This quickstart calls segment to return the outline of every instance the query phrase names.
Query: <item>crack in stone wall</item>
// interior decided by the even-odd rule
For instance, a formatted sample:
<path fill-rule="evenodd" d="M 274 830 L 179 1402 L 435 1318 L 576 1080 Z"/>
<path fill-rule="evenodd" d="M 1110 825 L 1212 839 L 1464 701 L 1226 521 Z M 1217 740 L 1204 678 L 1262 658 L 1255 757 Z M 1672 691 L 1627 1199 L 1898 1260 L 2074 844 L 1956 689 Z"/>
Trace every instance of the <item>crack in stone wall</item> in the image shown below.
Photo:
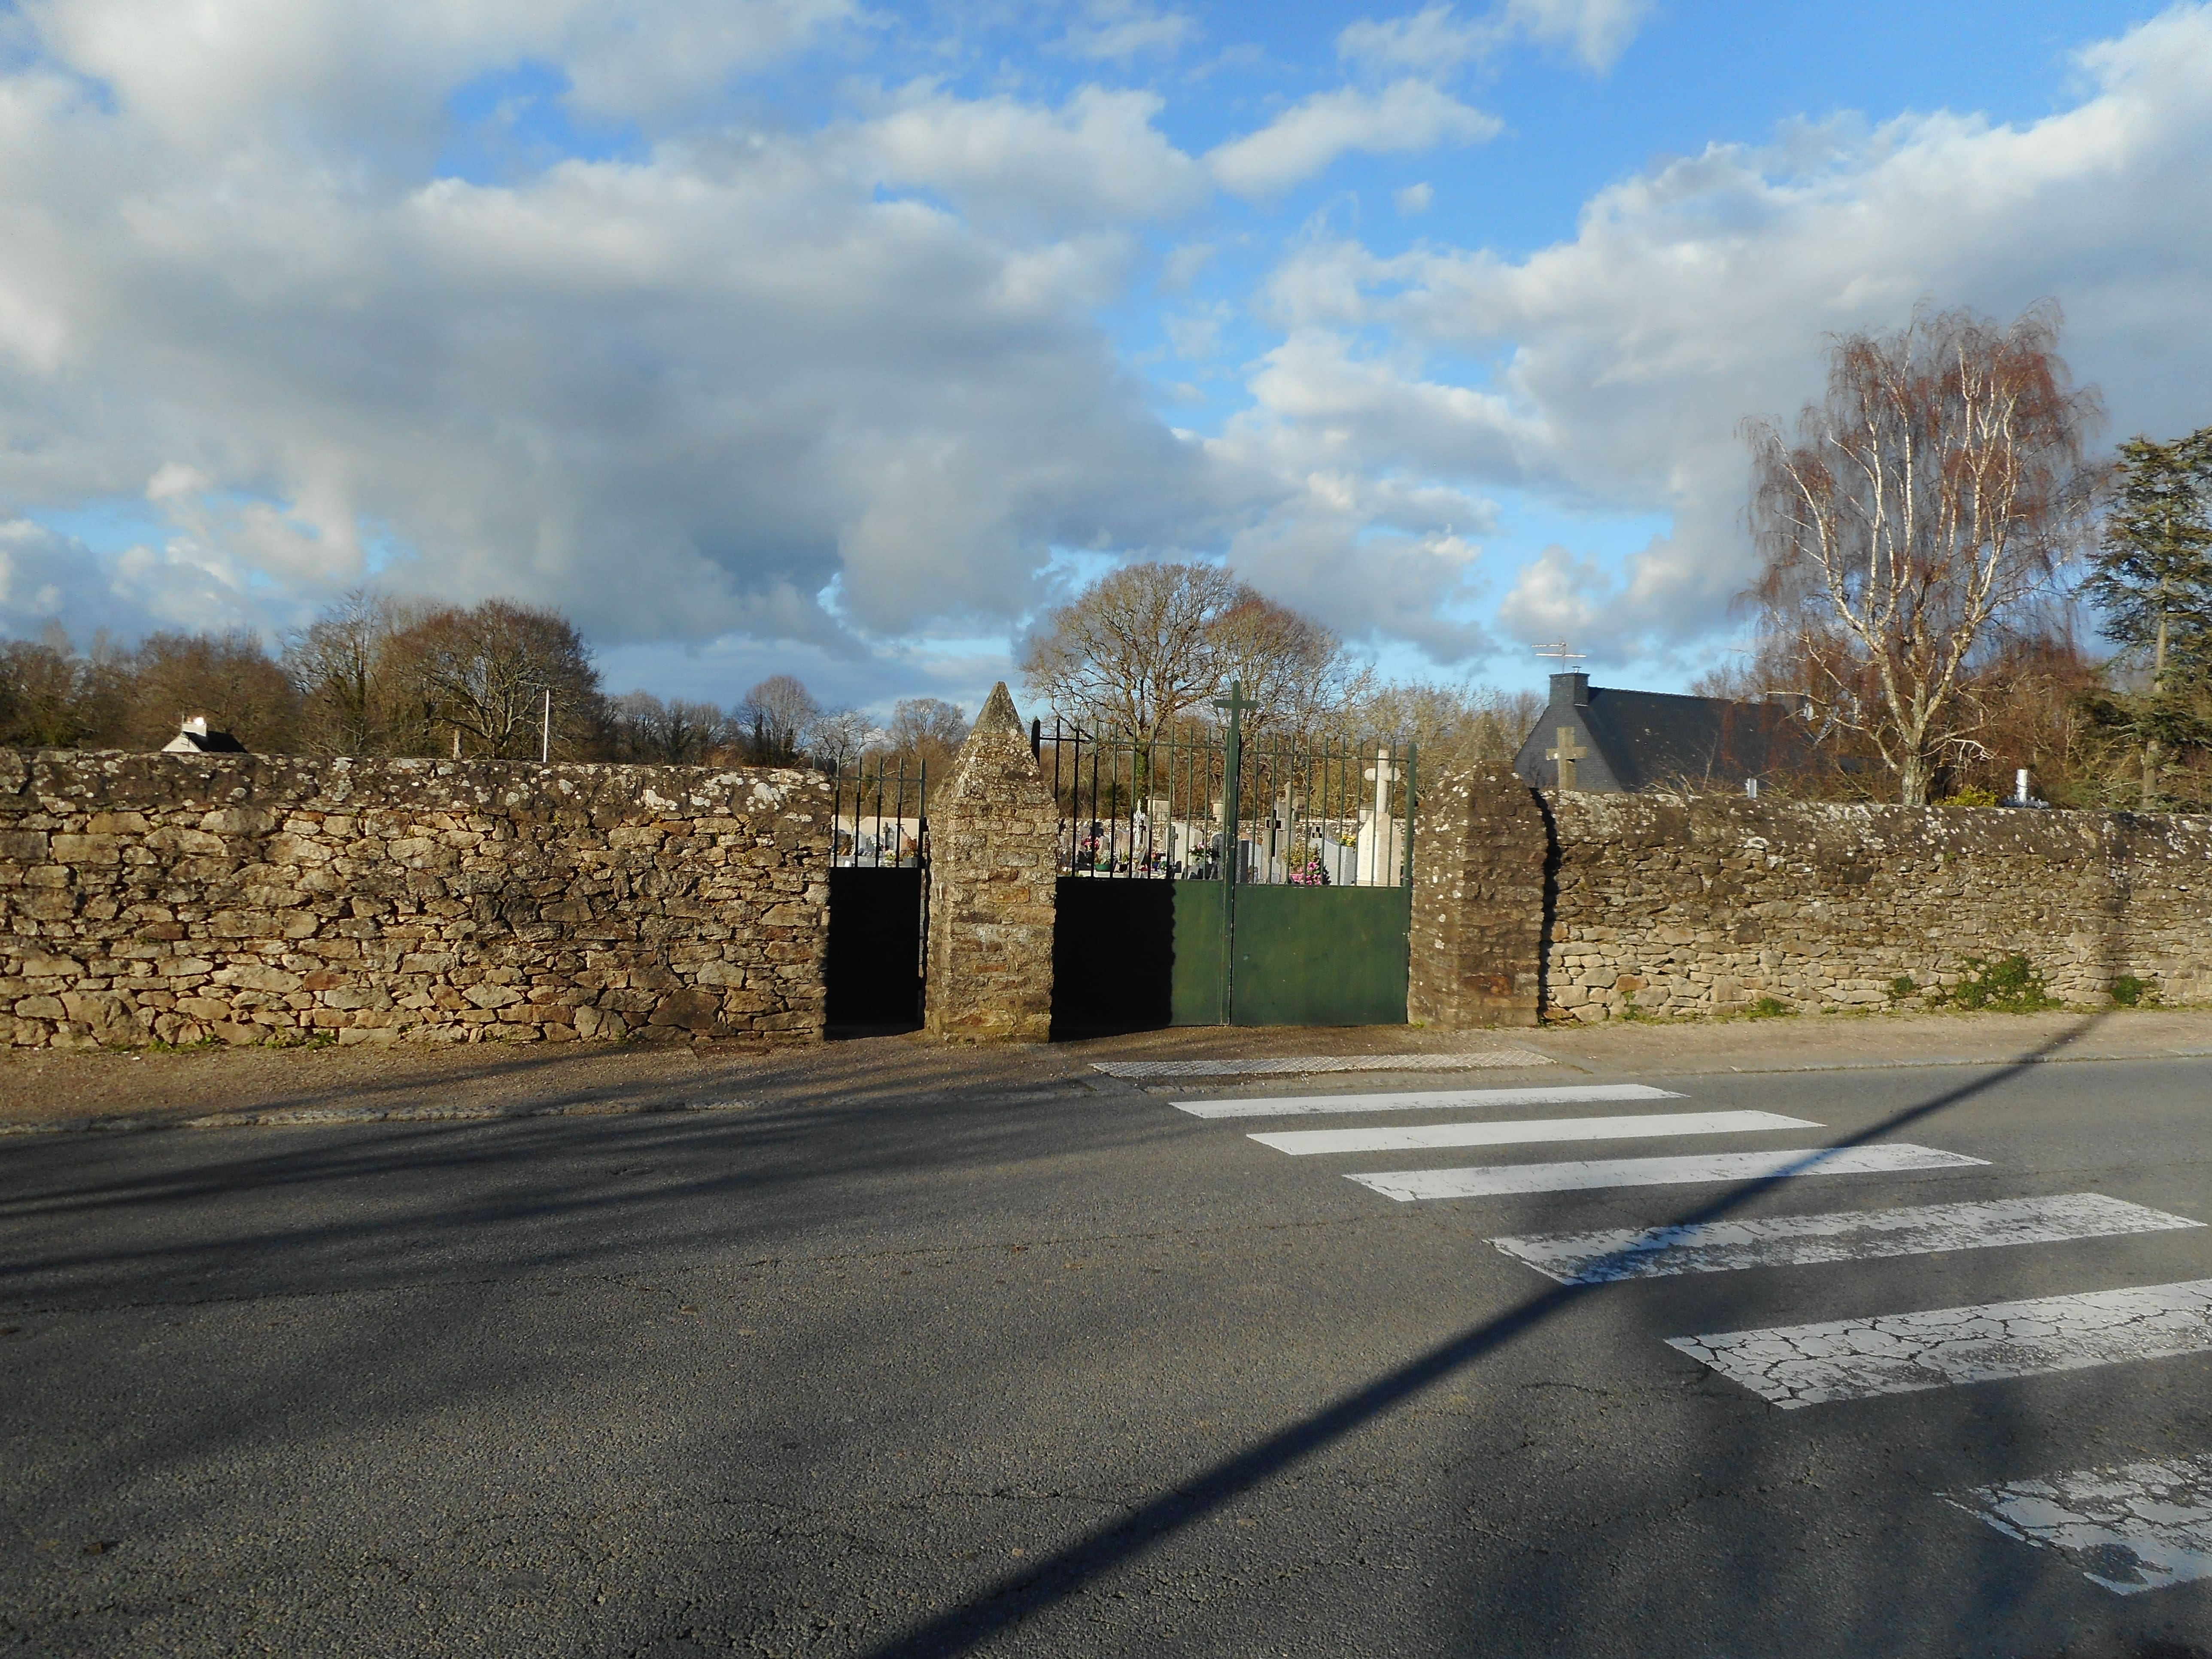
<path fill-rule="evenodd" d="M 797 770 L 0 750 L 0 1039 L 22 1047 L 252 1042 L 737 1037 L 781 1043 L 821 1036 L 831 804 L 828 781 Z"/>

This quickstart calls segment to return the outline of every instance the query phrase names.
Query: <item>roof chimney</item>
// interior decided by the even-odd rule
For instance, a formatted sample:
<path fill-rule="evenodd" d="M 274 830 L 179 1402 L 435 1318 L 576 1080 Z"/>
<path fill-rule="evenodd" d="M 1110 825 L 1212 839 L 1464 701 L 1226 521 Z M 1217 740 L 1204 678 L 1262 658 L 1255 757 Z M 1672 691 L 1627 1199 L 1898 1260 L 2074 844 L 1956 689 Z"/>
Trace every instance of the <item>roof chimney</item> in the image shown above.
<path fill-rule="evenodd" d="M 1585 672 L 1577 671 L 1552 674 L 1550 678 L 1550 699 L 1553 704 L 1567 703 L 1576 707 L 1587 707 L 1589 703 L 1589 674 Z"/>

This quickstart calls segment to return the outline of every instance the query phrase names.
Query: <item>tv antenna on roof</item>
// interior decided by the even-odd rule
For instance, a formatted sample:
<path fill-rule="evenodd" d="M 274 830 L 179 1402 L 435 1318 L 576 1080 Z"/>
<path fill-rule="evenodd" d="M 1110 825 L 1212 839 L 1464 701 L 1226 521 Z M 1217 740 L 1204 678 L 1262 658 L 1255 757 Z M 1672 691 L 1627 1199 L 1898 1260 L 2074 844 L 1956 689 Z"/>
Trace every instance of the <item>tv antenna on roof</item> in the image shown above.
<path fill-rule="evenodd" d="M 1561 672 L 1566 672 L 1569 660 L 1584 659 L 1588 653 L 1571 651 L 1565 639 L 1559 641 L 1534 647 L 1534 653 L 1559 658 Z"/>

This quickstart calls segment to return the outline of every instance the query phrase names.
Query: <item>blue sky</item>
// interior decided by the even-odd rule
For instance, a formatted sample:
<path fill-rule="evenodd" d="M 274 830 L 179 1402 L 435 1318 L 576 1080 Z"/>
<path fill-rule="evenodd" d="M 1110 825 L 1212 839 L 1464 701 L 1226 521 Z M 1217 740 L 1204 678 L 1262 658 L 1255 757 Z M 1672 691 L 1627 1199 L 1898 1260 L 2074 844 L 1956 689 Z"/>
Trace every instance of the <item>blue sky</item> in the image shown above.
<path fill-rule="evenodd" d="M 1728 601 L 1744 580 L 1742 417 L 1787 412 L 1816 391 L 1824 335 L 1900 324 L 1920 299 L 2005 314 L 2057 297 L 2076 374 L 2104 388 L 2113 436 L 2203 426 L 2212 362 L 2212 12 L 2192 4 L 1775 6 L 1510 0 L 1486 8 L 1154 3 L 861 6 L 847 0 L 456 0 L 432 9 L 350 0 L 33 0 L 0 11 L 0 630 L 249 626 L 274 640 L 362 581 L 458 601 L 501 593 L 567 609 L 594 640 L 611 684 L 731 702 L 765 673 L 795 671 L 827 699 L 875 708 L 920 693 L 975 704 L 1041 611 L 1128 558 L 1221 558 L 1398 674 L 1536 684 L 1534 643 L 1566 633 L 1613 683 L 1679 686 L 1735 643 Z"/>

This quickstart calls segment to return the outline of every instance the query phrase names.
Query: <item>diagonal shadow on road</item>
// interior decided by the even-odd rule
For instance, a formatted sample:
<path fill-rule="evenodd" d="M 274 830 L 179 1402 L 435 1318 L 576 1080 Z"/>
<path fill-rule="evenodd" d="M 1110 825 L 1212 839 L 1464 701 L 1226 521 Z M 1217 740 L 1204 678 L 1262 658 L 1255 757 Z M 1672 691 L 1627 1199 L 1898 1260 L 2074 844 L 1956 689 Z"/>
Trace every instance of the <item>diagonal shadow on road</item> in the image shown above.
<path fill-rule="evenodd" d="M 960 1605 L 869 1650 L 866 1659 L 915 1659 L 969 1653 L 1069 1597 L 1171 1536 L 1561 1313 L 1601 1285 L 1581 1282 L 1553 1287 L 1415 1357 L 1359 1389 L 1143 1504 L 1121 1519 L 1091 1532 L 1034 1566 L 1007 1576 Z M 1899 1111 L 1855 1134 L 1827 1143 L 1827 1151 L 1856 1146 L 1905 1130 L 2003 1085 L 2095 1028 L 2106 1017 L 2094 1013 L 1997 1069 Z M 1723 1218 L 1790 1178 L 1786 1173 L 1736 1185 L 1713 1200 L 1654 1226 L 1694 1226 Z"/>

